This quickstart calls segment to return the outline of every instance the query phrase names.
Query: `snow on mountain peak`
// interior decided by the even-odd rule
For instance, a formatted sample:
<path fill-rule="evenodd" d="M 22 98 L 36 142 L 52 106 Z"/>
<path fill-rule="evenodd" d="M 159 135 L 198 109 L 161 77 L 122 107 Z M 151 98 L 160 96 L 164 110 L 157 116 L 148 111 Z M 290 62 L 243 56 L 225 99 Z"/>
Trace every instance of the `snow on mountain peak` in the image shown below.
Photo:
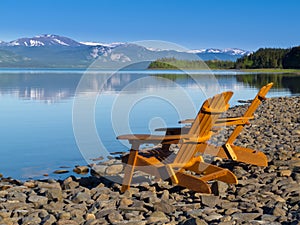
<path fill-rule="evenodd" d="M 189 50 L 188 53 L 192 53 L 196 54 L 201 53 L 212 53 L 217 54 L 226 53 L 230 55 L 239 55 L 244 56 L 242 55 L 247 55 L 251 52 L 236 48 L 217 49 L 213 48 L 208 48 L 210 49 L 199 49 Z"/>
<path fill-rule="evenodd" d="M 112 48 L 122 45 L 126 44 L 122 42 L 103 43 L 99 42 L 93 42 L 87 41 L 89 42 L 78 42 L 81 44 L 89 46 L 102 46 L 110 48 Z"/>
<path fill-rule="evenodd" d="M 79 46 L 83 45 L 69 38 L 57 35 L 49 34 L 44 34 L 42 35 L 38 35 L 31 38 L 22 38 L 9 42 L 8 46 L 25 46 L 29 47 L 48 46 L 70 46 L 72 47 Z"/>

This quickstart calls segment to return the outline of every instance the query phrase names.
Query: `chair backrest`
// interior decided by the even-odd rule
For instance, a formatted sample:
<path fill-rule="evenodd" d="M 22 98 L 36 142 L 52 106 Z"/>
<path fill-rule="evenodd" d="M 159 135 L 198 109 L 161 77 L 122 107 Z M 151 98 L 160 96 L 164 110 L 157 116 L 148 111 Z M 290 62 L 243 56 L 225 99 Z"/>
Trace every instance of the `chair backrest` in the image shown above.
<path fill-rule="evenodd" d="M 263 100 L 267 99 L 265 98 L 266 95 L 273 85 L 273 83 L 269 83 L 261 88 L 255 97 L 252 101 L 249 107 L 246 111 L 243 117 L 249 117 L 253 116 L 254 113 Z M 241 132 L 242 131 L 245 124 L 240 124 L 242 125 L 237 125 L 232 133 L 229 137 L 226 143 L 231 144 L 235 141 L 237 137 Z"/>
<path fill-rule="evenodd" d="M 221 114 L 225 112 L 229 107 L 228 103 L 234 92 L 224 92 L 213 97 L 208 99 L 204 102 L 197 115 L 189 131 L 188 135 L 197 139 L 205 136 L 210 135 L 212 128 L 217 120 Z M 193 157 L 196 152 L 197 144 L 182 143 L 180 148 L 175 158 L 174 163 L 187 163 Z"/>

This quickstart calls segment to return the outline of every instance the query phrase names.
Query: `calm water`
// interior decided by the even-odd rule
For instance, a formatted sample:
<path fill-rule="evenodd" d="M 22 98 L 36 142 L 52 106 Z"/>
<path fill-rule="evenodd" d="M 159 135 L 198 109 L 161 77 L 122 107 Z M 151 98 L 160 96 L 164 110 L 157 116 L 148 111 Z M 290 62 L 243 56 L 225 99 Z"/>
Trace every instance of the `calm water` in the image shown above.
<path fill-rule="evenodd" d="M 87 164 L 86 160 L 113 152 L 127 150 L 127 143 L 121 143 L 114 138 L 118 135 L 130 132 L 143 133 L 153 132 L 156 127 L 167 126 L 176 126 L 178 120 L 193 117 L 205 98 L 221 91 L 228 90 L 235 91 L 230 105 L 237 105 L 239 100 L 245 100 L 253 98 L 261 86 L 269 82 L 275 82 L 274 86 L 269 93 L 267 97 L 300 95 L 300 75 L 266 74 L 237 74 L 233 72 L 219 72 L 213 77 L 200 72 L 193 71 L 193 77 L 173 71 L 157 71 L 153 72 L 127 71 L 114 75 L 108 79 L 108 74 L 104 72 L 99 73 L 95 72 L 83 75 L 85 71 L 75 70 L 34 70 L 1 70 L 0 75 L 0 132 L 1 136 L 0 149 L 0 173 L 20 179 L 35 178 L 41 178 L 43 174 L 47 173 L 52 177 L 63 177 L 67 175 L 55 175 L 51 172 L 63 166 L 68 166 L 72 168 L 78 164 L 83 165 Z M 96 132 L 88 126 L 91 120 Z"/>

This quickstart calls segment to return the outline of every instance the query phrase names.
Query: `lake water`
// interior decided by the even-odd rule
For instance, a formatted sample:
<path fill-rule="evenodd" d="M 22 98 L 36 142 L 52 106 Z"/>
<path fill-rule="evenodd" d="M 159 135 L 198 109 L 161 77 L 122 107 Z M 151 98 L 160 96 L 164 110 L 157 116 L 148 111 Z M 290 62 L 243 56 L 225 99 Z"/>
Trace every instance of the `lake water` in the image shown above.
<path fill-rule="evenodd" d="M 72 168 L 76 165 L 86 165 L 92 157 L 108 156 L 110 152 L 128 151 L 128 143 L 116 141 L 116 135 L 130 132 L 137 133 L 151 133 L 156 127 L 169 126 L 176 126 L 179 119 L 193 118 L 196 112 L 206 98 L 222 91 L 229 90 L 233 91 L 234 95 L 230 103 L 232 106 L 238 104 L 238 100 L 252 99 L 260 87 L 269 82 L 275 82 L 274 86 L 269 93 L 267 97 L 300 95 L 300 75 L 292 74 L 240 74 L 235 72 L 221 71 L 208 75 L 202 71 L 192 71 L 188 73 L 169 71 L 125 71 L 112 75 L 104 71 L 85 73 L 81 70 L 0 70 L 0 132 L 1 136 L 0 149 L 0 172 L 5 176 L 11 176 L 18 179 L 41 178 L 47 173 L 51 177 L 62 178 L 71 174 L 61 175 L 54 175 L 53 171 L 63 166 Z"/>

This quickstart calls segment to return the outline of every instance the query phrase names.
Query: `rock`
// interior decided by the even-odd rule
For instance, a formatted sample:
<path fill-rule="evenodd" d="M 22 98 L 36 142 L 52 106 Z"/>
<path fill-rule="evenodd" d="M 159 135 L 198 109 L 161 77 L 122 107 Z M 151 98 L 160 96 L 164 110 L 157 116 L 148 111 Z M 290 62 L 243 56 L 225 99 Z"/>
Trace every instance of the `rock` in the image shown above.
<path fill-rule="evenodd" d="M 9 218 L 11 214 L 11 212 L 4 209 L 0 210 L 0 219 L 1 219 Z M 1 220 L 0 221 L 1 223 Z"/>
<path fill-rule="evenodd" d="M 290 170 L 281 170 L 279 173 L 280 176 L 283 177 L 290 177 L 292 173 L 292 171 Z"/>
<path fill-rule="evenodd" d="M 106 216 L 115 212 L 115 209 L 113 208 L 105 208 L 107 209 L 103 209 L 96 213 L 95 216 L 97 219 L 100 219 Z"/>
<path fill-rule="evenodd" d="M 34 214 L 30 214 L 29 216 L 22 218 L 22 224 L 27 225 L 33 225 L 40 224 L 41 222 L 41 218 L 39 218 L 37 214 L 33 213 Z"/>
<path fill-rule="evenodd" d="M 29 197 L 28 200 L 28 201 L 33 203 L 36 206 L 34 207 L 39 207 L 44 205 L 47 204 L 48 200 L 48 198 L 43 196 L 33 195 Z"/>
<path fill-rule="evenodd" d="M 54 224 L 57 220 L 56 219 L 53 215 L 50 214 L 48 215 L 44 218 L 43 217 L 42 224 L 45 225 L 50 225 Z"/>
<path fill-rule="evenodd" d="M 62 201 L 63 197 L 62 194 L 62 190 L 59 188 L 49 188 L 51 189 L 47 189 L 45 192 L 45 195 L 49 200 L 54 201 Z"/>
<path fill-rule="evenodd" d="M 13 211 L 13 217 L 24 217 L 28 215 L 29 214 L 29 210 L 28 210 L 17 209 Z"/>
<path fill-rule="evenodd" d="M 210 195 L 206 195 L 204 194 L 202 195 L 201 196 L 201 200 L 202 204 L 208 206 L 212 208 L 216 206 L 220 201 L 219 196 Z"/>
<path fill-rule="evenodd" d="M 34 182 L 32 181 L 26 181 L 26 183 L 25 181 L 23 185 L 29 188 L 34 188 L 36 186 Z"/>
<path fill-rule="evenodd" d="M 71 216 L 70 212 L 60 212 L 62 213 L 58 214 L 58 219 L 59 219 L 62 220 L 60 219 L 68 220 L 72 217 Z"/>
<path fill-rule="evenodd" d="M 150 223 L 156 223 L 160 222 L 161 223 L 165 223 L 169 221 L 169 220 L 165 214 L 164 213 L 159 211 L 156 211 L 154 212 L 148 217 L 147 222 Z"/>
<path fill-rule="evenodd" d="M 91 213 L 87 213 L 85 216 L 85 219 L 88 220 L 95 220 L 96 219 L 95 215 Z"/>
<path fill-rule="evenodd" d="M 234 219 L 237 219 L 243 221 L 247 221 L 254 220 L 262 215 L 260 214 L 262 213 L 236 213 L 232 215 L 233 220 Z"/>
<path fill-rule="evenodd" d="M 75 181 L 74 182 L 72 177 L 69 177 L 63 181 L 62 188 L 65 189 L 72 189 L 72 190 L 78 187 L 79 185 L 79 183 Z"/>
<path fill-rule="evenodd" d="M 85 202 L 91 199 L 91 196 L 88 194 L 84 192 L 78 192 L 74 197 L 72 200 L 73 202 L 78 204 L 81 203 Z"/>
<path fill-rule="evenodd" d="M 63 220 L 59 220 L 56 224 L 57 225 L 78 225 L 80 224 L 76 221 L 72 220 L 67 220 L 61 219 Z"/>
<path fill-rule="evenodd" d="M 89 168 L 86 166 L 77 166 L 73 169 L 73 173 L 74 172 L 78 174 L 87 174 L 89 172 Z"/>
<path fill-rule="evenodd" d="M 217 196 L 220 196 L 225 197 L 227 194 L 228 186 L 229 188 L 228 184 L 225 183 L 220 181 L 217 181 L 213 183 L 211 187 L 212 193 Z"/>
<path fill-rule="evenodd" d="M 119 212 L 115 211 L 116 212 L 111 213 L 108 215 L 108 219 L 111 224 L 113 224 L 117 222 L 119 222 L 123 220 L 123 218 L 121 214 Z"/>
<path fill-rule="evenodd" d="M 123 169 L 123 165 L 121 164 L 114 164 L 116 165 L 111 165 L 107 167 L 105 172 L 106 172 L 107 175 L 115 175 L 121 173 Z"/>
<path fill-rule="evenodd" d="M 165 201 L 160 201 L 162 202 L 154 203 L 154 210 L 156 211 L 160 211 L 167 214 L 170 214 L 176 210 L 175 206 L 172 205 Z"/>
<path fill-rule="evenodd" d="M 215 213 L 213 214 L 211 214 L 205 217 L 204 217 L 206 221 L 210 222 L 213 221 L 219 221 L 223 216 L 219 214 Z"/>
<path fill-rule="evenodd" d="M 273 215 L 276 216 L 285 216 L 286 214 L 286 210 L 285 210 L 280 206 L 282 205 L 277 204 L 273 210 Z"/>
<path fill-rule="evenodd" d="M 179 224 L 181 225 L 208 225 L 205 221 L 201 220 L 198 218 L 189 218 L 191 219 L 184 220 L 184 221 Z"/>
<path fill-rule="evenodd" d="M 221 202 L 221 206 L 224 210 L 225 209 L 237 208 L 239 204 L 238 202 L 228 202 L 230 201 L 226 202 L 223 202 L 225 201 Z"/>
<path fill-rule="evenodd" d="M 107 166 L 105 165 L 94 165 L 91 169 L 91 175 L 98 177 L 101 175 L 104 175 L 107 168 Z"/>
<path fill-rule="evenodd" d="M 133 204 L 133 200 L 125 197 L 121 199 L 120 202 L 120 207 L 128 206 Z"/>
<path fill-rule="evenodd" d="M 263 214 L 265 215 L 262 215 L 261 219 L 264 221 L 273 222 L 279 217 L 276 216 L 267 214 Z"/>
<path fill-rule="evenodd" d="M 225 215 L 231 215 L 235 213 L 239 213 L 242 211 L 240 209 L 236 208 L 230 208 L 225 211 Z"/>
<path fill-rule="evenodd" d="M 69 171 L 67 170 L 60 169 L 62 170 L 56 170 L 52 172 L 55 174 L 60 174 L 69 173 Z"/>

